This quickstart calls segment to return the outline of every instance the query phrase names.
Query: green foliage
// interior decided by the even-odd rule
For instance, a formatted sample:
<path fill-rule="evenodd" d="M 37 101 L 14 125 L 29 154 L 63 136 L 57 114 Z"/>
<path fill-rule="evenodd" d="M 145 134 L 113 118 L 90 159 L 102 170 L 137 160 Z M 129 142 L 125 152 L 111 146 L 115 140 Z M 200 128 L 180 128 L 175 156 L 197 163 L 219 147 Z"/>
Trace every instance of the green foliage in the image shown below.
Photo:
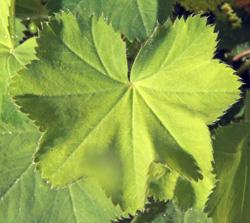
<path fill-rule="evenodd" d="M 216 27 L 216 31 L 217 29 L 219 33 L 219 37 L 221 40 L 219 43 L 219 47 L 221 48 L 230 50 L 236 47 L 241 44 L 248 42 L 250 38 L 250 32 L 248 31 L 250 28 L 250 17 L 243 12 L 235 9 L 237 9 L 238 8 L 231 6 L 233 5 L 229 5 L 229 9 L 224 9 L 215 11 Z"/>
<path fill-rule="evenodd" d="M 40 134 L 36 128 L 31 124 L 27 124 L 20 127 L 17 125 L 10 127 L 6 125 L 1 126 L 0 135 L 0 159 L 1 163 L 0 168 L 1 173 L 0 190 L 0 222 L 11 223 L 9 222 L 30 223 L 53 223 L 57 222 L 80 223 L 90 223 L 94 222 L 99 223 L 107 223 L 121 215 L 121 209 L 114 207 L 110 200 L 106 196 L 98 184 L 90 179 L 87 181 L 81 180 L 61 190 L 51 190 L 41 179 L 35 169 L 35 165 L 32 161 L 38 139 Z"/>
<path fill-rule="evenodd" d="M 11 21 L 9 18 L 11 6 L 10 8 L 10 1 L 4 1 L 0 3 L 2 7 L 2 15 L 0 18 L 0 23 L 4 25 L 0 27 L 0 65 L 1 69 L 0 78 L 0 121 L 8 123 L 16 120 L 15 110 L 13 103 L 11 101 L 10 96 L 8 91 L 8 87 L 11 76 L 15 74 L 28 63 L 36 58 L 35 55 L 34 49 L 36 45 L 36 42 L 34 38 L 27 41 L 23 44 L 15 47 L 15 42 L 12 38 L 10 33 Z"/>
<path fill-rule="evenodd" d="M 244 117 L 246 122 L 248 122 L 249 124 L 250 120 L 250 93 L 247 93 L 245 101 L 245 117 Z"/>
<path fill-rule="evenodd" d="M 182 5 L 188 10 L 198 12 L 212 10 L 212 11 L 216 10 L 219 5 L 225 1 L 221 0 L 188 0 L 178 0 L 178 2 Z"/>
<path fill-rule="evenodd" d="M 9 21 L 11 12 L 10 8 L 11 2 L 11 0 L 0 0 L 1 9 L 0 10 L 1 17 L 0 18 L 1 25 L 0 28 L 0 44 L 3 46 L 10 47 L 11 49 L 12 45 L 12 42 L 10 32 L 10 25 Z"/>
<path fill-rule="evenodd" d="M 121 215 L 119 208 L 115 208 L 109 199 L 108 200 L 99 185 L 89 179 L 88 181 L 82 180 L 70 185 L 66 188 L 62 190 L 52 190 L 41 180 L 39 175 L 35 170 L 35 166 L 32 161 L 38 139 L 40 135 L 38 131 L 32 124 L 28 124 L 19 126 L 18 123 L 14 126 L 0 125 L 0 170 L 1 174 L 0 189 L 0 222 L 11 223 L 11 222 L 26 223 L 53 223 L 57 222 L 78 223 L 107 223 L 111 220 Z"/>
<path fill-rule="evenodd" d="M 48 11 L 45 6 L 41 4 L 41 0 L 16 0 L 16 16 L 22 19 L 27 20 L 32 20 L 47 19 Z"/>
<path fill-rule="evenodd" d="M 237 222 L 245 223 L 249 222 L 250 189 L 249 187 L 250 179 L 248 174 L 250 170 L 249 167 L 250 132 L 249 115 L 250 108 L 249 105 L 249 95 L 248 93 L 247 102 L 245 123 L 232 124 L 228 126 L 216 130 L 214 143 L 215 157 L 215 170 L 217 175 L 218 181 L 214 190 L 208 202 L 206 210 L 213 218 L 214 223 L 239 223 Z"/>
<path fill-rule="evenodd" d="M 103 0 L 60 0 L 56 1 L 52 0 L 48 0 L 47 6 L 51 13 L 57 12 L 60 10 L 70 10 L 78 13 L 84 16 L 93 14 L 97 16 L 104 15 L 105 19 L 110 23 L 111 23 L 115 30 L 119 31 L 123 34 L 131 41 L 135 39 L 143 40 L 147 38 L 153 31 L 158 21 L 162 23 L 165 22 L 172 13 L 175 0 L 131 0 L 111 0 L 107 1 Z"/>
<path fill-rule="evenodd" d="M 201 206 L 208 194 L 201 192 L 201 184 L 210 190 L 213 184 L 212 167 L 208 160 L 212 161 L 212 153 L 209 134 L 206 124 L 210 124 L 240 96 L 238 90 L 239 84 L 235 75 L 227 75 L 233 71 L 215 60 L 211 60 L 215 49 L 216 41 L 216 35 L 211 27 L 206 27 L 206 21 L 198 17 L 190 17 L 187 21 L 179 20 L 170 28 L 160 27 L 153 37 L 149 39 L 138 55 L 128 77 L 125 45 L 118 34 L 100 18 L 98 21 L 94 18 L 89 19 L 79 18 L 69 14 L 63 13 L 49 23 L 42 33 L 39 40 L 38 57 L 40 61 L 35 62 L 25 70 L 15 79 L 11 89 L 23 111 L 28 113 L 40 126 L 42 130 L 48 129 L 41 139 L 39 151 L 36 157 L 43 178 L 49 180 L 53 186 L 63 186 L 84 176 L 89 175 L 98 164 L 99 172 L 103 169 L 101 160 L 109 158 L 115 176 L 120 176 L 115 189 L 115 199 L 126 209 L 133 212 L 144 205 L 149 167 L 155 161 L 164 163 L 184 177 L 197 180 L 204 174 L 204 180 L 193 184 L 200 198 L 196 205 Z M 203 73 L 198 72 L 203 67 Z M 117 191 L 122 194 L 117 197 Z M 166 103 L 160 105 L 161 100 Z M 143 145 L 140 138 L 144 139 Z M 201 45 L 204 51 L 200 51 Z M 204 155 L 207 159 L 204 163 Z"/>
<path fill-rule="evenodd" d="M 11 223 L 9 222 L 30 223 L 53 223 L 57 222 L 80 223 L 90 223 L 94 222 L 101 223 L 107 223 L 121 215 L 121 211 L 118 207 L 114 207 L 112 203 L 106 196 L 101 188 L 95 181 L 88 179 L 88 181 L 82 180 L 72 184 L 60 191 L 52 190 L 43 182 L 35 169 L 35 165 L 33 159 L 40 136 L 38 129 L 30 122 L 28 118 L 17 110 L 10 98 L 8 89 L 10 77 L 32 60 L 36 58 L 34 54 L 34 49 L 36 42 L 34 38 L 13 49 L 12 40 L 10 37 L 10 45 L 6 37 L 6 42 L 0 43 L 0 50 L 1 54 L 0 61 L 0 65 L 2 69 L 0 75 L 1 98 L 0 111 L 1 116 L 0 121 L 0 171 L 1 175 L 0 184 L 0 222 Z M 9 28 L 9 21 L 2 17 L 2 24 L 6 21 L 5 26 Z M 8 29 L 1 28 L 6 31 L 5 35 L 10 36 Z"/>
<path fill-rule="evenodd" d="M 59 11 L 60 9 L 67 10 L 72 10 L 77 12 L 85 16 L 90 14 L 94 14 L 98 16 L 103 13 L 106 19 L 112 24 L 115 29 L 121 31 L 129 40 L 133 40 L 135 38 L 143 39 L 150 35 L 154 28 L 156 24 L 157 18 L 157 0 L 113 0 L 109 1 L 103 0 L 59 0 L 61 1 L 48 0 L 48 7 L 53 11 Z"/>
<path fill-rule="evenodd" d="M 213 218 L 215 223 L 234 223 L 238 222 L 245 223 L 249 222 L 249 212 L 248 208 L 250 204 L 249 195 L 250 191 L 248 186 L 250 182 L 248 175 L 249 167 L 249 123 L 244 124 L 233 124 L 227 127 L 224 127 L 218 130 L 215 135 L 216 139 L 214 144 L 215 152 L 215 168 L 218 178 L 218 182 L 208 204 L 208 211 Z"/>
<path fill-rule="evenodd" d="M 173 7 L 176 2 L 176 0 L 158 0 L 158 21 L 161 23 L 163 23 L 172 15 L 173 9 L 174 11 Z"/>
<path fill-rule="evenodd" d="M 21 19 L 16 18 L 15 21 L 15 37 L 14 35 L 15 44 L 17 45 L 22 41 L 25 36 L 24 32 L 26 28 L 25 28 L 24 24 L 23 24 Z"/>
<path fill-rule="evenodd" d="M 199 16 L 190 16 L 186 19 L 179 17 L 180 11 L 185 12 L 175 0 L 108 0 L 66 0 L 52 1 L 28 0 L 0 0 L 0 190 L 0 222 L 41 223 L 108 223 L 130 215 L 132 223 L 178 223 L 208 223 L 212 221 L 200 210 L 206 210 L 217 223 L 248 222 L 248 161 L 249 95 L 246 103 L 245 120 L 240 116 L 236 117 L 230 109 L 226 116 L 227 120 L 241 120 L 241 124 L 234 124 L 215 130 L 214 153 L 209 130 L 217 127 L 215 123 L 240 96 L 240 81 L 231 68 L 214 58 L 218 39 L 213 26 L 207 25 L 206 19 Z M 236 58 L 242 50 L 241 42 L 247 43 L 247 17 L 242 16 L 246 11 L 235 11 L 232 5 L 219 6 L 222 1 L 180 1 L 185 8 L 195 12 L 212 11 L 216 14 L 216 26 L 223 40 L 221 47 L 226 45 L 241 67 L 237 72 L 244 78 L 248 56 Z M 246 34 L 242 39 L 234 35 L 235 42 L 231 41 L 231 35 L 234 28 L 240 33 Z M 246 43 L 244 52 L 249 53 Z M 235 15 L 239 19 L 236 27 Z"/>
<path fill-rule="evenodd" d="M 184 212 L 180 211 L 179 209 L 174 206 L 172 202 L 168 202 L 165 208 L 163 207 L 159 207 L 159 208 L 155 210 L 150 208 L 145 212 L 141 214 L 140 214 L 131 222 L 134 223 L 142 223 L 146 222 L 151 223 L 212 223 L 212 220 L 207 217 L 206 214 L 202 213 L 202 211 L 194 209 L 189 209 L 188 211 Z M 156 211 L 161 210 L 160 213 Z"/>

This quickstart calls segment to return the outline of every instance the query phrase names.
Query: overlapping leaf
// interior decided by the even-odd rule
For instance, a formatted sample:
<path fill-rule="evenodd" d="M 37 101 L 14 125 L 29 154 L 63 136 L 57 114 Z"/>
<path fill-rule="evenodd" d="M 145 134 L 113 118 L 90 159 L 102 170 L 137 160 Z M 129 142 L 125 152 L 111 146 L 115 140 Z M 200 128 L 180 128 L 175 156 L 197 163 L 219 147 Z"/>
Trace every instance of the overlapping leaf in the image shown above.
<path fill-rule="evenodd" d="M 212 223 L 212 219 L 209 219 L 206 214 L 201 211 L 202 210 L 194 209 L 189 209 L 188 211 L 184 212 L 183 212 L 175 206 L 172 202 L 168 201 L 168 203 L 163 206 L 164 205 L 155 204 L 150 210 L 150 208 L 146 211 L 145 212 L 140 214 L 136 217 L 133 219 L 132 223 L 140 223 L 144 222 L 153 223 Z"/>
<path fill-rule="evenodd" d="M 206 188 L 212 188 L 211 166 L 212 154 L 209 132 L 206 126 L 213 121 L 239 97 L 237 78 L 232 75 L 232 70 L 212 59 L 216 43 L 216 35 L 211 27 L 207 27 L 205 20 L 198 17 L 191 17 L 187 21 L 179 20 L 170 28 L 160 28 L 140 52 L 129 76 L 127 66 L 125 45 L 118 34 L 113 31 L 112 27 L 106 25 L 102 17 L 98 22 L 95 18 L 87 19 L 79 18 L 70 14 L 62 13 L 62 15 L 51 21 L 41 35 L 39 41 L 38 56 L 40 61 L 35 62 L 15 79 L 12 88 L 18 102 L 22 107 L 23 111 L 28 113 L 40 125 L 41 129 L 46 131 L 42 138 L 39 151 L 36 158 L 43 177 L 47 179 L 55 186 L 63 186 L 83 176 L 88 175 L 100 160 L 107 160 L 115 175 L 120 177 L 119 189 L 120 195 L 115 197 L 127 211 L 134 211 L 144 205 L 149 168 L 153 161 L 166 163 L 170 168 L 187 178 L 198 180 L 201 176 L 193 156 L 204 174 L 202 184 Z M 206 196 L 197 184 L 197 194 L 205 199 Z M 105 162 L 103 167 L 108 166 Z"/>
<path fill-rule="evenodd" d="M 249 92 L 246 96 L 245 105 L 245 113 L 244 118 L 246 122 L 250 123 L 250 94 Z"/>
<path fill-rule="evenodd" d="M 107 223 L 121 215 L 120 209 L 113 206 L 112 202 L 106 197 L 102 189 L 94 182 L 88 179 L 89 181 L 81 180 L 61 190 L 51 190 L 41 179 L 32 161 L 35 150 L 40 134 L 36 128 L 31 124 L 26 126 L 18 127 L 0 126 L 0 171 L 1 175 L 0 182 L 0 222 L 10 223 L 14 222 L 23 223 L 59 223 L 63 222 L 68 223 Z"/>
<path fill-rule="evenodd" d="M 10 37 L 9 27 L 10 29 L 9 22 L 10 10 L 11 0 L 1 0 L 0 3 L 1 7 L 0 12 L 1 13 L 0 22 L 1 26 L 0 27 L 0 44 L 5 46 L 10 47 L 12 46 L 11 35 Z"/>
<path fill-rule="evenodd" d="M 157 22 L 158 4 L 157 0 L 108 0 L 110 1 L 102 0 L 62 0 L 58 1 L 50 0 L 48 2 L 48 7 L 53 11 L 58 11 L 61 9 L 65 10 L 68 9 L 79 13 L 85 16 L 92 14 L 99 15 L 103 13 L 106 19 L 111 22 L 114 28 L 120 31 L 129 39 L 132 40 L 136 38 L 140 39 L 144 39 L 151 34 Z M 170 3 L 168 6 L 173 7 Z M 168 10 L 166 7 L 166 12 Z"/>
<path fill-rule="evenodd" d="M 245 123 L 232 124 L 228 126 L 218 129 L 215 134 L 214 146 L 215 154 L 215 169 L 218 179 L 217 184 L 210 198 L 206 209 L 213 218 L 215 223 L 239 223 L 237 222 L 245 223 L 249 222 L 250 190 L 249 186 L 250 182 L 249 174 L 250 168 L 250 159 L 249 155 L 250 151 L 250 134 L 249 113 L 250 109 L 249 102 L 249 93 L 246 102 L 246 112 Z"/>
<path fill-rule="evenodd" d="M 151 222 L 154 223 L 164 223 L 168 222 L 175 223 L 212 223 L 212 220 L 207 217 L 206 214 L 202 213 L 202 211 L 194 209 L 192 211 L 191 209 L 184 213 L 178 210 L 168 209 L 163 215 L 159 216 Z"/>
<path fill-rule="evenodd" d="M 176 0 L 158 0 L 158 20 L 160 23 L 164 23 L 170 16 L 171 18 L 172 13 L 174 10 L 174 5 L 176 2 Z"/>
<path fill-rule="evenodd" d="M 195 181 L 191 182 L 187 180 L 182 177 L 175 171 L 171 170 L 165 166 L 161 164 L 154 164 L 151 169 L 149 183 L 149 188 L 148 195 L 156 200 L 164 201 L 168 200 L 172 200 L 179 208 L 183 210 L 187 210 L 188 208 L 192 208 L 203 209 L 210 194 L 214 184 L 214 176 L 211 172 L 207 172 L 202 181 L 196 182 Z"/>
<path fill-rule="evenodd" d="M 223 3 L 223 0 L 201 0 L 203 1 L 197 0 L 179 0 L 177 1 L 187 9 L 191 11 L 199 12 L 204 11 L 212 10 L 212 11 L 217 9 L 218 6 Z"/>
<path fill-rule="evenodd" d="M 14 75 L 19 70 L 23 68 L 26 64 L 35 59 L 35 50 L 36 42 L 34 38 L 27 41 L 23 44 L 15 47 L 15 42 L 12 37 L 10 31 L 10 22 L 9 15 L 10 17 L 11 0 L 8 1 L 0 1 L 1 9 L 0 8 L 1 13 L 0 22 L 1 23 L 0 30 L 0 69 L 1 67 L 0 74 L 0 121 L 3 121 L 7 123 L 13 121 L 15 115 L 11 116 L 15 110 L 14 106 L 10 100 L 10 97 L 8 92 L 8 88 L 10 77 Z"/>
<path fill-rule="evenodd" d="M 33 20 L 46 19 L 48 15 L 48 11 L 44 5 L 43 5 L 41 0 L 16 0 L 16 16 L 22 19 L 29 19 Z M 55 2 L 57 2 L 56 0 Z"/>
<path fill-rule="evenodd" d="M 250 127 L 248 123 L 246 124 L 233 124 L 227 127 L 224 127 L 218 130 L 215 135 L 216 139 L 214 144 L 215 152 L 215 167 L 218 178 L 218 183 L 208 203 L 207 209 L 213 218 L 215 223 L 236 223 L 238 222 L 245 223 L 249 222 L 250 189 L 249 188 L 250 180 L 248 174 L 250 170 L 249 167 L 249 141 Z"/>

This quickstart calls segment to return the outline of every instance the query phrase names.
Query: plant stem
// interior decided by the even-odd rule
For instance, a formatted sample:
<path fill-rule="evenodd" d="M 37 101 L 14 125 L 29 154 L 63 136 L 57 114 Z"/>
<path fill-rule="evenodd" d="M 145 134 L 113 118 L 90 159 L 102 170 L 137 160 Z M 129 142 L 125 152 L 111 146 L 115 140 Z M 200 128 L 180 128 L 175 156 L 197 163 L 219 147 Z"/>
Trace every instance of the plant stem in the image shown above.
<path fill-rule="evenodd" d="M 247 50 L 237 55 L 233 58 L 233 61 L 237 61 L 244 57 L 249 56 L 250 56 L 250 50 Z"/>

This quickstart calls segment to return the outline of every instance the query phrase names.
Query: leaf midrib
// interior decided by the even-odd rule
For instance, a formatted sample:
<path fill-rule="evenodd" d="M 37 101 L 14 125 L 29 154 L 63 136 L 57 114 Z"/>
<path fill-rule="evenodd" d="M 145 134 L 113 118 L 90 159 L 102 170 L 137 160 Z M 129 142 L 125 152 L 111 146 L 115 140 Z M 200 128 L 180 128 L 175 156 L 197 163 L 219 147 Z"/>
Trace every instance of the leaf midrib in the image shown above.
<path fill-rule="evenodd" d="M 167 134 L 169 134 L 180 148 L 184 148 L 174 135 L 170 130 L 163 122 L 152 107 L 153 106 L 149 105 L 147 101 L 141 92 L 138 91 L 138 95 L 140 95 L 140 97 L 144 103 L 150 111 L 151 113 L 156 119 L 159 123 L 161 127 L 163 127 Z M 184 150 L 182 150 L 183 152 L 192 157 L 191 155 Z M 184 174 L 179 171 L 180 170 L 174 170 L 177 172 L 181 174 L 182 175 Z M 198 170 L 198 167 L 199 166 L 195 165 L 197 168 Z"/>
<path fill-rule="evenodd" d="M 188 90 L 190 91 L 184 90 L 180 91 L 176 90 L 168 90 L 154 89 L 156 88 L 140 85 L 139 87 L 143 89 L 149 90 L 162 93 L 167 94 L 190 94 L 188 95 L 195 94 L 214 94 L 218 93 L 231 94 L 237 94 L 238 96 L 239 92 L 238 90 L 237 92 L 235 91 L 218 90 L 213 90 L 209 91 L 205 90 L 193 91 Z"/>
<path fill-rule="evenodd" d="M 1 194 L 0 199 L 1 200 L 3 200 L 12 189 L 21 179 L 30 169 L 32 166 L 33 164 L 31 163 L 33 162 L 29 163 L 27 167 L 25 167 L 23 171 L 22 170 L 21 175 L 20 173 L 16 179 L 15 177 L 15 179 L 7 189 Z"/>
<path fill-rule="evenodd" d="M 79 59 L 85 64 L 88 65 L 88 66 L 98 72 L 96 73 L 103 76 L 106 76 L 104 77 L 108 78 L 114 82 L 117 82 L 121 84 L 125 84 L 122 81 L 115 79 L 114 78 L 98 69 L 93 65 L 72 49 L 71 48 L 65 41 L 62 40 L 60 36 L 57 36 L 57 35 L 54 31 L 50 25 L 47 25 L 47 26 L 56 39 L 60 41 L 69 51 Z M 100 61 L 100 57 L 98 53 L 97 54 L 97 55 Z"/>
<path fill-rule="evenodd" d="M 141 76 L 143 77 L 137 80 L 140 81 L 150 78 L 160 72 L 163 67 L 165 68 L 165 69 L 174 64 L 183 57 L 188 50 L 193 46 L 193 44 L 200 40 L 200 39 L 204 34 L 205 33 L 201 32 L 196 37 L 196 38 L 191 39 L 193 40 L 191 44 L 189 44 L 189 46 L 182 51 L 183 52 L 174 58 L 176 59 L 173 60 L 168 64 L 164 67 L 165 62 L 166 63 L 173 51 L 175 46 L 175 42 L 177 41 L 178 35 L 175 35 L 175 39 L 173 41 L 167 56 L 165 58 L 162 62 L 159 69 L 158 69 L 159 71 L 155 73 L 151 73 L 145 76 Z M 176 27 L 172 27 L 172 32 L 177 30 L 173 29 Z M 147 43 L 146 45 L 140 50 L 143 50 L 145 46 L 146 47 L 147 47 Z M 140 57 L 140 52 L 137 57 Z M 135 61 L 137 61 L 137 58 L 136 59 Z M 133 76 L 135 76 L 134 73 Z"/>
<path fill-rule="evenodd" d="M 122 99 L 127 92 L 127 90 L 125 90 L 118 98 L 114 103 L 110 109 L 102 116 L 100 120 L 97 121 L 96 125 L 92 128 L 90 130 L 85 136 L 83 140 L 67 157 L 60 165 L 52 175 L 51 177 L 53 178 L 53 177 L 65 164 L 81 147 L 82 143 L 83 145 L 87 139 L 88 139 L 92 132 L 96 130 L 108 116 L 109 116 L 119 103 L 121 103 Z"/>
<path fill-rule="evenodd" d="M 51 95 L 37 94 L 28 94 L 18 95 L 14 97 L 21 98 L 23 97 L 28 98 L 36 97 L 47 98 L 56 98 L 79 97 L 86 97 L 86 95 L 96 95 L 106 93 L 112 92 L 117 90 L 121 90 L 124 88 L 122 87 L 114 87 L 106 90 L 102 90 L 90 92 L 82 92 L 78 94 L 60 94 L 56 95 L 56 94 Z"/>

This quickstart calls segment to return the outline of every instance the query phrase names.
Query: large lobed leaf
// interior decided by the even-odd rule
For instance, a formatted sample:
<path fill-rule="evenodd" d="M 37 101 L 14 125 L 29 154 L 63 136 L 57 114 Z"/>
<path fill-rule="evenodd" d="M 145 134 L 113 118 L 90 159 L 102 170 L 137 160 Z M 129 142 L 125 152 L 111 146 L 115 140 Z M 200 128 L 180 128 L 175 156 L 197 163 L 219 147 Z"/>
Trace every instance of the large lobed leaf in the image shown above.
<path fill-rule="evenodd" d="M 37 45 L 35 39 L 28 40 L 24 44 L 14 47 L 14 42 L 8 29 L 9 25 L 8 13 L 10 5 L 9 1 L 1 1 L 0 33 L 0 37 L 9 37 L 0 43 L 0 66 L 1 70 L 0 75 L 0 176 L 0 222 L 11 223 L 9 222 L 32 223 L 47 223 L 65 222 L 72 223 L 87 222 L 91 223 L 94 222 L 107 223 L 121 215 L 120 209 L 112 204 L 98 184 L 91 180 L 86 181 L 82 180 L 70 185 L 62 190 L 50 190 L 47 184 L 41 180 L 39 175 L 35 168 L 33 160 L 40 134 L 38 130 L 25 115 L 19 112 L 13 103 L 9 93 L 10 77 L 15 74 L 32 60 L 36 58 L 34 47 Z"/>
<path fill-rule="evenodd" d="M 98 173 L 107 167 L 107 163 L 102 160 L 108 160 L 109 166 L 117 178 L 116 193 L 115 201 L 120 203 L 124 208 L 132 212 L 144 205 L 149 169 L 153 162 L 161 162 L 187 179 L 202 179 L 200 169 L 205 179 L 194 184 L 197 195 L 201 197 L 200 204 L 208 197 L 205 191 L 212 189 L 213 177 L 211 173 L 212 150 L 207 125 L 211 123 L 239 97 L 239 84 L 236 76 L 232 76 L 232 70 L 213 58 L 217 36 L 211 27 L 206 27 L 206 20 L 193 16 L 186 21 L 179 19 L 169 28 L 163 26 L 156 31 L 141 50 L 130 72 L 127 65 L 125 44 L 117 33 L 100 18 L 83 19 L 64 12 L 49 23 L 42 33 L 39 41 L 38 56 L 40 60 L 35 62 L 15 78 L 12 91 L 23 111 L 28 113 L 40 126 L 44 132 L 36 158 L 43 178 L 48 179 L 53 186 L 63 186 L 83 176 L 91 174 L 98 164 Z"/>

